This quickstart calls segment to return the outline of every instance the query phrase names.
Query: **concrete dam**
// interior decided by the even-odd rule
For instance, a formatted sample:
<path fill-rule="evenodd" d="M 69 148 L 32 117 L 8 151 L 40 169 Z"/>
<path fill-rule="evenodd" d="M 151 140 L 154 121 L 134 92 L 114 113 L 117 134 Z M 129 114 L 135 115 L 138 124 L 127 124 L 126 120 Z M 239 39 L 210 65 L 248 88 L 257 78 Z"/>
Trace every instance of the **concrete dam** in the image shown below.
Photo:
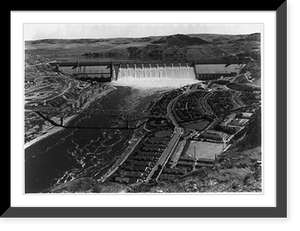
<path fill-rule="evenodd" d="M 120 67 L 115 75 L 116 79 L 125 78 L 172 78 L 176 79 L 181 78 L 188 78 L 195 79 L 196 77 L 195 73 L 194 68 L 189 66 L 187 62 L 185 66 L 180 65 L 176 66 L 172 63 L 169 65 L 165 64 L 167 63 L 159 64 L 158 63 L 154 65 L 150 63 L 146 64 L 138 64 L 128 65 L 130 64 L 124 65 L 120 65 Z"/>
<path fill-rule="evenodd" d="M 239 74 L 241 70 L 245 65 L 243 61 L 232 61 L 230 62 L 226 60 L 202 60 L 198 61 L 179 62 L 181 61 L 166 62 L 160 61 L 156 62 L 152 61 L 114 61 L 92 62 L 88 61 L 66 62 L 52 62 L 51 65 L 56 66 L 57 71 L 72 75 L 76 78 L 82 80 L 88 80 L 104 82 L 109 82 L 113 80 L 117 81 L 121 79 L 127 79 L 159 78 L 182 79 L 194 79 L 203 80 L 216 79 L 222 77 L 235 76 Z"/>

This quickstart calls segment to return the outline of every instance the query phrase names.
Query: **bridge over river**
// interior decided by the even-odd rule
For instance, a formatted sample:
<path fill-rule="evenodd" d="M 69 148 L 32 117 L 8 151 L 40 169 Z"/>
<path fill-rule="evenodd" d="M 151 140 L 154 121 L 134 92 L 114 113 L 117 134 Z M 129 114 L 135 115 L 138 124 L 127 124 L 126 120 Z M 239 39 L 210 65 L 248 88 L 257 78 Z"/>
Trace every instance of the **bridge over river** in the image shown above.
<path fill-rule="evenodd" d="M 66 128 L 90 129 L 124 129 L 133 130 L 138 128 L 143 125 L 146 121 L 146 119 L 153 118 L 161 118 L 158 116 L 152 116 L 145 113 L 140 113 L 137 115 L 133 115 L 126 113 L 120 114 L 120 111 L 116 110 L 91 109 L 79 110 L 80 109 L 64 108 L 64 109 L 49 107 L 42 107 L 44 108 L 27 109 L 24 111 L 30 111 L 34 112 L 42 118 L 50 123 L 55 126 Z M 124 121 L 124 126 L 111 127 L 107 127 L 77 126 L 72 126 L 64 125 L 64 119 L 67 117 L 76 115 L 77 114 L 100 115 L 102 116 L 113 117 Z M 60 118 L 60 122 L 54 121 L 53 117 Z M 136 121 L 144 121 L 136 126 Z"/>

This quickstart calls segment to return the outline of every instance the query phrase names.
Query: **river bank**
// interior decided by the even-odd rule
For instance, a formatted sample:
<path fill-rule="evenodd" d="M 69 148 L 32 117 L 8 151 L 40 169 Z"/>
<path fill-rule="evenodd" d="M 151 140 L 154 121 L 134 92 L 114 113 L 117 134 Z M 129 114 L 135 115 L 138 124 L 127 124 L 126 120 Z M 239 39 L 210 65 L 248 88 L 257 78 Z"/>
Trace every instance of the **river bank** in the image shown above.
<path fill-rule="evenodd" d="M 48 127 L 43 127 L 43 129 L 41 133 L 42 135 L 37 136 L 37 137 L 30 141 L 25 143 L 24 145 L 24 149 L 28 148 L 29 147 L 37 142 L 46 138 L 64 129 L 63 127 L 58 127 L 51 125 Z M 90 106 L 90 104 L 103 97 L 112 91 L 117 89 L 115 87 L 111 86 L 112 87 L 105 90 L 104 90 L 99 94 L 95 95 L 88 101 L 84 104 L 80 111 L 81 112 L 85 110 L 86 108 Z M 67 125 L 81 113 L 79 113 L 65 118 L 64 119 L 64 124 Z"/>
<path fill-rule="evenodd" d="M 116 127 L 123 127 L 125 124 L 123 119 L 119 117 L 113 117 L 101 114 L 89 114 L 81 113 L 69 122 L 69 126 L 80 127 L 99 127 L 99 129 L 63 129 L 48 136 L 39 141 L 34 143 L 25 149 L 25 193 L 38 193 L 50 187 L 55 187 L 59 185 L 79 178 L 86 177 L 99 181 L 101 177 L 109 171 L 115 164 L 119 162 L 122 156 L 129 152 L 139 140 L 141 133 L 132 130 L 120 129 L 116 129 Z M 150 102 L 160 96 L 160 92 L 144 91 L 128 87 L 116 86 L 111 87 L 117 89 L 108 94 L 106 92 L 104 97 L 100 97 L 92 102 L 88 100 L 90 104 L 89 109 L 104 109 L 118 111 L 122 114 L 139 115 L 149 106 Z M 100 127 L 109 128 L 104 129 Z"/>
<path fill-rule="evenodd" d="M 146 134 L 146 133 L 144 130 L 144 126 L 142 126 L 135 131 L 130 141 L 128 142 L 129 144 L 125 151 L 123 153 L 115 163 L 108 171 L 108 172 L 103 175 L 100 179 L 99 181 L 101 182 L 105 182 L 126 160 L 134 150 L 142 139 L 143 139 Z"/>

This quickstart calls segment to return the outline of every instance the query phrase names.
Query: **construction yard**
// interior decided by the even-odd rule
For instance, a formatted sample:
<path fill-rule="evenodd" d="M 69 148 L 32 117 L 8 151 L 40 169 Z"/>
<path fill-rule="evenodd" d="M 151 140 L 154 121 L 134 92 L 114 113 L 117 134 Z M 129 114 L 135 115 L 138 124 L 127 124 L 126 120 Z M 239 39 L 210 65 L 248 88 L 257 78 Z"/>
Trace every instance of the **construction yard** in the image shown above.
<path fill-rule="evenodd" d="M 191 142 L 185 154 L 185 156 L 193 157 L 197 159 L 203 158 L 206 159 L 215 159 L 215 156 L 221 153 L 223 149 L 223 144 L 221 143 L 216 143 L 200 141 L 191 141 Z"/>

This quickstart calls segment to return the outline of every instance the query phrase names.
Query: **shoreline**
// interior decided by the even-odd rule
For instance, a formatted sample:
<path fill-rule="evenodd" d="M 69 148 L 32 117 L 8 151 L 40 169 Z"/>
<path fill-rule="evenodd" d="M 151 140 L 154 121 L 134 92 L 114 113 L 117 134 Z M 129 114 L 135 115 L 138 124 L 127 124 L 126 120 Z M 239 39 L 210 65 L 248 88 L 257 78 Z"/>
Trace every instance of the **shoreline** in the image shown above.
<path fill-rule="evenodd" d="M 103 182 L 109 179 L 110 177 L 119 167 L 131 154 L 136 148 L 141 141 L 145 136 L 147 132 L 147 131 L 144 126 L 140 126 L 139 128 L 135 130 L 130 139 L 128 142 L 127 146 L 121 154 L 112 165 L 109 169 L 102 174 L 96 180 L 98 183 Z M 143 97 L 151 97 L 149 99 L 147 98 L 147 103 L 151 98 L 151 102 L 152 102 L 152 98 L 153 92 L 151 92 L 150 96 L 148 94 L 145 96 L 145 92 L 140 92 L 136 93 L 135 91 L 131 91 L 130 95 L 125 99 L 127 99 L 126 103 L 130 102 L 137 97 L 143 96 Z M 104 92 L 101 92 L 96 98 L 92 97 L 93 100 L 90 100 L 85 106 L 82 110 L 82 111 L 86 108 L 97 99 L 98 99 L 106 95 L 110 92 L 114 90 L 118 89 L 118 86 L 112 85 L 109 86 L 111 87 Z M 62 127 L 55 127 L 51 129 L 45 135 L 40 137 L 34 140 L 36 141 L 33 142 L 36 142 L 53 134 L 58 131 L 61 131 Z M 68 118 L 68 122 L 64 123 L 66 124 L 68 123 L 75 118 L 78 114 L 77 114 Z M 141 106 L 143 110 L 149 109 L 149 105 L 147 104 L 148 105 L 143 105 Z M 137 121 L 137 127 L 141 122 L 142 121 Z M 155 102 L 157 99 L 158 95 L 155 95 Z M 135 105 L 134 108 L 138 107 L 139 106 Z M 130 86 L 131 90 L 135 90 L 131 87 Z M 126 89 L 129 86 L 125 86 Z M 75 179 L 79 179 L 80 177 L 79 178 L 75 178 Z"/>
<path fill-rule="evenodd" d="M 105 96 L 112 91 L 116 90 L 116 87 L 112 86 L 108 89 L 95 96 L 92 100 L 90 100 L 84 105 L 80 111 L 80 113 L 65 118 L 65 125 L 67 125 L 74 119 L 83 111 L 87 108 L 94 102 L 99 99 Z M 51 126 L 46 130 L 41 133 L 45 133 L 42 135 L 37 136 L 37 137 L 30 141 L 25 143 L 24 146 L 24 150 L 37 142 L 54 134 L 64 129 L 65 128 L 61 127 Z"/>
<path fill-rule="evenodd" d="M 130 144 L 126 149 L 120 156 L 109 170 L 105 173 L 102 176 L 98 181 L 103 183 L 104 182 L 125 162 L 130 155 L 135 149 L 142 139 L 145 137 L 146 133 L 142 131 L 145 129 L 142 127 L 138 129 L 135 134 L 134 133 L 130 140 Z M 142 134 L 139 134 L 140 133 Z"/>

